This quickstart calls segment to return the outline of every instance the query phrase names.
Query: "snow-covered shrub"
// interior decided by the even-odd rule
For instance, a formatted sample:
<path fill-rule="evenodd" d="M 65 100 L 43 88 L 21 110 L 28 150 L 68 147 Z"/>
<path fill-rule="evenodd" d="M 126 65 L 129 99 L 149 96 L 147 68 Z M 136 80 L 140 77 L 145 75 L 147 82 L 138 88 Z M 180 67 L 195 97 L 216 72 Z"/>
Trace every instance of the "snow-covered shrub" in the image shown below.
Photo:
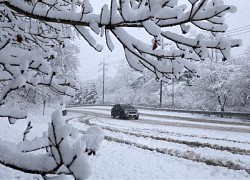
<path fill-rule="evenodd" d="M 56 176 L 54 175 L 61 174 L 70 175 L 77 179 L 86 179 L 90 174 L 90 167 L 88 161 L 88 155 L 86 152 L 91 149 L 95 154 L 104 138 L 103 130 L 99 127 L 95 126 L 88 129 L 85 134 L 81 135 L 77 129 L 71 126 L 66 124 L 62 116 L 61 110 L 56 110 L 52 115 L 52 119 L 49 125 L 48 134 L 42 137 L 31 140 L 24 138 L 24 141 L 18 144 L 0 141 L 0 163 L 8 167 L 25 172 L 26 173 L 39 174 L 45 177 Z M 29 131 L 32 128 L 29 123 L 25 132 Z M 30 153 L 39 150 L 36 154 Z"/>

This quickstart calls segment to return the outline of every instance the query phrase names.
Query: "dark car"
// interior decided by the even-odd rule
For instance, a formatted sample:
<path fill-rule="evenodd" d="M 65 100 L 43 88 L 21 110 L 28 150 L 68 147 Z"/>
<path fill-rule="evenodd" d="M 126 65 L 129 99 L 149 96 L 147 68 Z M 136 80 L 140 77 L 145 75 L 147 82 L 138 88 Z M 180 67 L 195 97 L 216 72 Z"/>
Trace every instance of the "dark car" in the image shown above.
<path fill-rule="evenodd" d="M 138 110 L 133 107 L 132 105 L 128 104 L 116 104 L 112 107 L 111 111 L 111 115 L 114 119 L 115 118 L 117 117 L 121 119 L 125 119 L 132 118 L 137 119 L 139 118 L 139 114 Z"/>

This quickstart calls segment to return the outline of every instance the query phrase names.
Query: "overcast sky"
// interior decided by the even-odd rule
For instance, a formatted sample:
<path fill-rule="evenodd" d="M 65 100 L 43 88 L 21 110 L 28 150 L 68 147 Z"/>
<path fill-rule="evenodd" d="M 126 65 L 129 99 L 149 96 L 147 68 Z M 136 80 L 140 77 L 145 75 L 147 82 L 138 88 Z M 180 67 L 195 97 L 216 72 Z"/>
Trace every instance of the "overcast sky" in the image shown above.
<path fill-rule="evenodd" d="M 99 65 L 105 58 L 105 62 L 109 64 L 106 66 L 108 70 L 106 72 L 107 76 L 112 76 L 116 71 L 116 67 L 122 62 L 126 62 L 122 46 L 116 41 L 114 41 L 115 46 L 115 50 L 111 53 L 104 44 L 104 48 L 102 52 L 97 52 L 87 44 L 83 39 L 76 43 L 80 45 L 79 46 L 81 51 L 79 55 L 80 61 L 81 66 L 79 70 L 79 75 L 82 80 L 95 79 L 102 75 L 102 73 L 99 69 L 102 67 Z M 232 55 L 235 56 L 243 54 L 247 47 L 250 46 L 250 0 L 224 0 L 225 4 L 235 5 L 237 8 L 237 12 L 233 14 L 226 14 L 226 24 L 228 24 L 228 35 L 235 39 L 242 39 L 242 47 L 232 49 Z M 107 2 L 110 0 L 97 0 L 100 2 Z"/>

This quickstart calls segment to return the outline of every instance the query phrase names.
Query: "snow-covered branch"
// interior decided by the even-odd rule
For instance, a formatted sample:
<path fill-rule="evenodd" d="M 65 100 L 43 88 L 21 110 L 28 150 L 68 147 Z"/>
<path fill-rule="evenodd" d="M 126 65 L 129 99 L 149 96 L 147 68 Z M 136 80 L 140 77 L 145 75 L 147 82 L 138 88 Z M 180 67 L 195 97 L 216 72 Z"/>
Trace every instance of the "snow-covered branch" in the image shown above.
<path fill-rule="evenodd" d="M 30 141 L 31 140 L 26 139 L 18 144 L 0 141 L 0 163 L 6 166 L 26 173 L 39 174 L 43 176 L 48 176 L 52 174 L 62 174 L 72 175 L 75 179 L 79 179 L 86 178 L 90 175 L 90 167 L 88 163 L 88 154 L 90 149 L 94 154 L 99 148 L 101 143 L 104 138 L 103 130 L 99 127 L 95 126 L 89 128 L 84 135 L 80 136 L 78 130 L 70 126 L 65 124 L 60 110 L 56 110 L 52 115 L 52 120 L 48 130 L 48 136 L 46 137 L 36 138 Z M 39 150 L 43 153 L 37 154 L 28 153 Z M 43 152 L 41 150 L 45 150 Z"/>
<path fill-rule="evenodd" d="M 78 88 L 73 80 L 60 75 L 61 70 L 59 66 L 52 68 L 50 63 L 56 58 L 58 47 L 65 47 L 69 38 L 73 38 L 72 28 L 68 26 L 61 24 L 42 21 L 28 17 L 26 17 L 1 4 L 0 5 L 0 54 L 1 58 L 0 63 L 0 82 L 1 86 L 0 101 L 0 106 L 5 105 L 6 99 L 10 93 L 19 89 L 22 87 L 34 87 L 38 85 L 47 86 L 57 93 L 64 95 L 74 96 L 74 90 Z M 12 114 L 6 112 L 0 111 L 0 117 L 8 117 L 12 119 L 18 119 L 25 118 L 27 115 L 20 114 L 18 117 L 14 114 L 18 114 L 18 110 L 13 109 Z M 26 4 L 29 1 L 25 1 Z M 15 122 L 14 120 L 10 122 Z"/>
<path fill-rule="evenodd" d="M 37 155 L 24 153 L 19 150 L 16 146 L 15 144 L 6 142 L 0 142 L 0 150 L 1 154 L 0 159 L 0 163 L 6 166 L 23 172 L 35 174 L 52 173 L 58 169 L 57 165 L 54 161 L 52 157 L 50 157 L 46 154 Z"/>
<path fill-rule="evenodd" d="M 22 111 L 14 108 L 10 108 L 12 109 L 5 107 L 0 107 L 0 117 L 8 117 L 11 122 L 12 122 L 11 119 L 13 120 L 16 119 L 23 119 L 27 117 L 27 112 Z M 15 122 L 14 120 L 13 123 Z"/>
<path fill-rule="evenodd" d="M 191 60 L 200 60 L 208 57 L 208 49 L 217 49 L 223 54 L 224 60 L 228 59 L 230 55 L 230 49 L 240 45 L 240 41 L 236 40 L 229 40 L 221 38 L 215 38 L 214 40 L 207 40 L 204 36 L 198 35 L 195 39 L 188 35 L 191 29 L 195 27 L 201 30 L 210 32 L 216 37 L 218 33 L 222 33 L 226 31 L 227 27 L 224 21 L 224 15 L 229 12 L 232 13 L 237 10 L 234 6 L 224 5 L 223 1 L 212 0 L 190 1 L 186 1 L 186 4 L 180 4 L 175 0 L 161 0 L 153 1 L 149 0 L 141 1 L 127 0 L 123 1 L 113 0 L 109 4 L 104 4 L 101 10 L 100 14 L 93 13 L 93 9 L 89 1 L 72 1 L 56 0 L 49 3 L 45 1 L 7 0 L 9 1 L 2 0 L 0 3 L 7 7 L 18 14 L 25 15 L 26 17 L 48 23 L 57 23 L 73 25 L 76 29 L 93 48 L 98 51 L 102 51 L 102 46 L 97 44 L 87 28 L 88 27 L 95 33 L 102 36 L 101 30 L 105 28 L 105 38 L 108 48 L 112 51 L 114 47 L 109 34 L 112 32 L 122 45 L 126 53 L 126 57 L 130 65 L 136 69 L 140 70 L 139 66 L 143 66 L 154 72 L 159 79 L 166 80 L 179 76 L 185 70 L 192 72 L 196 72 L 195 68 L 191 64 L 186 61 Z M 122 29 L 122 27 L 131 28 L 139 28 L 143 29 L 154 39 L 152 43 L 147 43 L 128 33 L 126 29 Z M 169 45 L 165 46 L 167 41 Z"/>
<path fill-rule="evenodd" d="M 213 27 L 210 28 L 207 26 L 203 28 L 212 32 L 224 32 L 226 28 L 223 17 L 227 12 L 235 12 L 235 7 L 231 6 L 225 5 L 220 1 L 209 0 L 197 1 L 188 6 L 184 4 L 182 5 L 178 5 L 176 0 L 164 0 L 152 1 L 148 0 L 144 1 L 130 1 L 132 0 L 121 1 L 111 0 L 110 10 L 105 3 L 100 14 L 93 13 L 91 4 L 87 1 L 78 1 L 78 4 L 73 4 L 73 2 L 68 2 L 68 5 L 65 5 L 65 1 L 61 0 L 56 0 L 54 4 L 49 4 L 44 1 L 31 1 L 37 3 L 30 3 L 30 1 L 20 0 L 2 0 L 0 3 L 22 15 L 35 19 L 48 22 L 67 24 L 77 26 L 84 26 L 89 27 L 91 23 L 96 23 L 99 27 L 108 26 L 111 28 L 120 27 L 137 27 L 146 28 L 144 23 L 151 22 L 151 24 L 161 28 L 164 27 L 170 27 L 183 25 L 187 23 L 193 23 L 202 21 L 204 25 L 212 24 Z M 72 10 L 72 6 L 77 7 Z"/>

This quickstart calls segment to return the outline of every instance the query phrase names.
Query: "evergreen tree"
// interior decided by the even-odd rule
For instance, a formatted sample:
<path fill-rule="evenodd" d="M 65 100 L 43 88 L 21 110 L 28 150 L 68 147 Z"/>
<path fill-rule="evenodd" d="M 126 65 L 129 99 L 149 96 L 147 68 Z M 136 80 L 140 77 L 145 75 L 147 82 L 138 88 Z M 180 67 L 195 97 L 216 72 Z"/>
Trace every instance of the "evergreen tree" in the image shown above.
<path fill-rule="evenodd" d="M 98 96 L 98 93 L 97 93 L 95 84 L 92 84 L 90 88 L 90 90 L 85 98 L 85 104 L 96 104 Z"/>

